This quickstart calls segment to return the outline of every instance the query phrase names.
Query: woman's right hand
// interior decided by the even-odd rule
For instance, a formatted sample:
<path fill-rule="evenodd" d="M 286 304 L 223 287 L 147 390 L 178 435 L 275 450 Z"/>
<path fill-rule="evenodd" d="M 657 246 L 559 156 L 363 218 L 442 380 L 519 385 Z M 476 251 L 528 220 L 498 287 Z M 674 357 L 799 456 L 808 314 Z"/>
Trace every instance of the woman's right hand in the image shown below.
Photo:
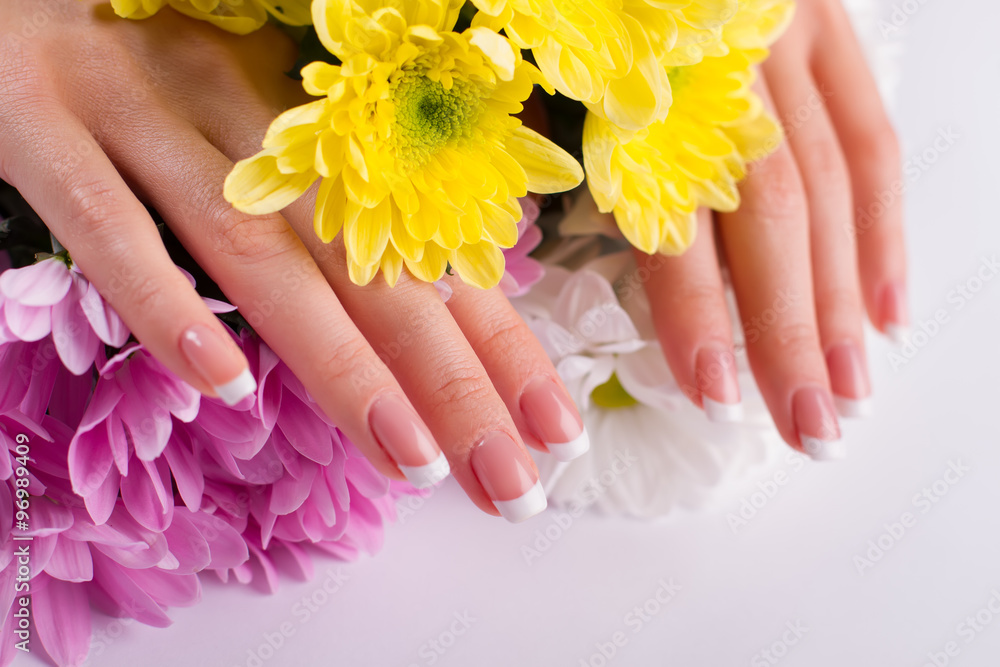
<path fill-rule="evenodd" d="M 312 197 L 306 197 L 279 215 L 251 217 L 234 210 L 223 198 L 223 182 L 236 161 L 256 153 L 269 123 L 283 110 L 304 100 L 300 85 L 285 76 L 297 57 L 295 45 L 280 31 L 267 27 L 247 37 L 235 37 L 166 9 L 144 22 L 118 19 L 104 0 L 6 0 L 0 8 L 0 25 L 9 27 L 0 44 L 0 177 L 18 189 L 144 346 L 173 372 L 203 392 L 235 403 L 256 388 L 246 361 L 226 331 L 170 259 L 143 204 L 154 205 L 183 244 L 263 338 L 294 371 L 323 409 L 385 475 L 427 485 L 452 471 L 472 500 L 485 512 L 519 521 L 544 509 L 546 500 L 525 444 L 569 458 L 586 450 L 586 437 L 578 412 L 543 350 L 498 290 L 481 291 L 453 281 L 454 295 L 445 305 L 433 286 L 404 276 L 393 290 L 379 280 L 360 288 L 348 279 L 342 244 L 321 245 L 312 232 Z"/>

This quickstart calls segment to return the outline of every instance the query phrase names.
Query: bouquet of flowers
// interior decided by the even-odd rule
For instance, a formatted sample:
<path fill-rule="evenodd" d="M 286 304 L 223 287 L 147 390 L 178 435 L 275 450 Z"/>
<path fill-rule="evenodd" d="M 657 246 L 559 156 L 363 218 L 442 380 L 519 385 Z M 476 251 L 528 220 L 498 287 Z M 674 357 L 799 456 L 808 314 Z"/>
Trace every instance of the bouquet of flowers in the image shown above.
<path fill-rule="evenodd" d="M 301 43 L 303 88 L 316 99 L 275 118 L 257 155 L 238 163 L 225 182 L 225 197 L 239 210 L 255 215 L 280 211 L 318 184 L 314 231 L 324 243 L 341 236 L 351 280 L 363 286 L 378 276 L 393 286 L 404 269 L 418 279 L 436 283 L 448 270 L 477 288 L 501 287 L 539 336 L 583 411 L 596 442 L 595 454 L 558 479 L 552 462 L 549 490 L 567 503 L 586 481 L 630 465 L 616 443 L 626 431 L 617 417 L 627 413 L 641 443 L 672 429 L 675 436 L 663 459 L 600 500 L 602 507 L 651 516 L 697 502 L 703 488 L 762 455 L 762 446 L 741 447 L 739 457 L 719 448 L 720 432 L 672 418 L 684 403 L 652 334 L 647 302 L 628 282 L 628 243 L 646 253 L 681 254 L 694 242 L 696 209 L 735 210 L 748 165 L 780 146 L 783 131 L 754 91 L 755 70 L 793 15 L 793 0 L 471 0 L 287 0 L 110 0 L 119 16 L 140 20 L 168 7 L 240 35 L 277 21 Z M 308 577 L 311 551 L 347 558 L 377 550 L 398 496 L 416 491 L 380 475 L 316 404 L 297 378 L 226 302 L 206 274 L 162 231 L 177 260 L 249 360 L 258 391 L 236 405 L 201 396 L 147 353 L 55 239 L 9 189 L 3 193 L 0 223 L 0 434 L 7 451 L 0 459 L 0 611 L 4 610 L 0 663 L 10 664 L 29 620 L 48 653 L 60 665 L 79 664 L 89 652 L 90 608 L 160 626 L 170 623 L 165 609 L 197 602 L 202 572 L 274 589 L 279 568 Z M 729 435 L 757 446 L 773 437 L 762 405 L 743 426 L 729 426 Z M 548 122 L 524 123 L 526 105 L 547 108 Z M 676 468 L 678 484 L 652 485 L 652 473 Z"/>

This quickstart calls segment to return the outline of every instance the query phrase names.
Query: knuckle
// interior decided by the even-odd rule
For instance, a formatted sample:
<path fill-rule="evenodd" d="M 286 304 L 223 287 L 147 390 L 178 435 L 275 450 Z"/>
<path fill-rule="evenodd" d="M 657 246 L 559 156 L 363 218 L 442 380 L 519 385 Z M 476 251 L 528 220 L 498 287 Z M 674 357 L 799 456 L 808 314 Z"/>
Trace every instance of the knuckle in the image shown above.
<path fill-rule="evenodd" d="M 128 288 L 127 299 L 133 311 L 133 317 L 146 313 L 157 312 L 164 303 L 166 296 L 161 282 L 150 277 L 136 278 Z"/>
<path fill-rule="evenodd" d="M 861 297 L 858 290 L 843 286 L 836 286 L 817 289 L 816 296 L 816 301 L 819 312 L 825 316 L 834 319 L 842 319 L 846 317 L 855 318 L 860 318 L 861 308 Z"/>
<path fill-rule="evenodd" d="M 475 406 L 474 414 L 480 417 L 493 398 L 494 389 L 482 371 L 468 364 L 443 364 L 444 372 L 433 385 L 431 395 L 434 401 L 435 418 L 453 419 L 456 405 Z"/>
<path fill-rule="evenodd" d="M 831 138 L 818 141 L 814 141 L 804 147 L 804 170 L 808 175 L 809 179 L 826 190 L 841 192 L 849 191 L 848 169 L 845 158 L 838 144 Z"/>
<path fill-rule="evenodd" d="M 668 292 L 674 304 L 690 304 L 694 308 L 714 308 L 723 303 L 723 293 L 720 285 L 707 283 L 697 280 L 685 280 L 678 283 Z M 679 316 L 685 316 L 685 314 L 674 309 L 670 309 L 670 314 L 675 314 Z M 657 293 L 656 300 L 661 299 L 663 295 Z"/>
<path fill-rule="evenodd" d="M 66 194 L 66 201 L 68 208 L 67 222 L 71 226 L 82 229 L 88 233 L 101 238 L 112 238 L 116 235 L 114 229 L 117 223 L 109 213 L 117 202 L 117 192 L 111 184 L 100 181 L 83 181 L 78 183 L 71 184 Z"/>
<path fill-rule="evenodd" d="M 768 161 L 766 171 L 761 174 L 761 182 L 756 199 L 755 212 L 764 220 L 777 218 L 784 219 L 791 217 L 804 217 L 806 212 L 806 200 L 802 180 L 797 167 L 790 154 L 783 150 Z"/>
<path fill-rule="evenodd" d="M 811 349 L 819 350 L 819 342 L 818 331 L 814 325 L 803 322 L 790 322 L 778 325 L 773 330 L 773 337 L 774 343 L 789 354 Z"/>
<path fill-rule="evenodd" d="M 380 373 L 379 363 L 366 342 L 359 338 L 352 338 L 332 347 L 326 355 L 317 360 L 317 373 L 319 378 L 324 386 L 333 387 L 359 379 L 367 379 L 372 372 Z"/>
<path fill-rule="evenodd" d="M 252 264 L 264 262 L 274 259 L 290 249 L 293 241 L 291 229 L 281 216 L 275 214 L 263 216 L 248 216 L 222 202 L 205 216 L 212 234 L 216 251 L 227 256 Z"/>
<path fill-rule="evenodd" d="M 478 352 L 485 356 L 509 355 L 512 351 L 523 349 L 526 339 L 529 341 L 525 326 L 521 320 L 503 316 L 493 317 L 486 315 L 483 320 L 482 325 L 484 329 L 477 343 Z"/>

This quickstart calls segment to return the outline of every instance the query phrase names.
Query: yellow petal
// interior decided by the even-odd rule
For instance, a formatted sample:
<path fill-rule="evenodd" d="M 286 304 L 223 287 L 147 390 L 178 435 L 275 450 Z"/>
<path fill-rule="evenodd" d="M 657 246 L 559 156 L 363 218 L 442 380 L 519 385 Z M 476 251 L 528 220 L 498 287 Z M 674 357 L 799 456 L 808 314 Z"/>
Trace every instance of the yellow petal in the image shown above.
<path fill-rule="evenodd" d="M 226 179 L 224 189 L 224 197 L 238 210 L 253 215 L 273 213 L 281 210 L 303 195 L 319 176 L 313 169 L 300 174 L 283 174 L 278 170 L 276 155 L 264 151 L 253 157 L 238 162 Z"/>
<path fill-rule="evenodd" d="M 383 199 L 375 208 L 360 208 L 355 216 L 351 215 L 350 207 L 344 225 L 344 241 L 349 258 L 358 264 L 364 266 L 378 264 L 388 242 L 391 226 L 390 199 Z"/>
<path fill-rule="evenodd" d="M 339 175 L 333 178 L 323 178 L 317 196 L 317 201 L 314 216 L 314 230 L 322 242 L 329 243 L 335 238 L 342 228 L 346 213 L 347 200 L 342 180 Z"/>
<path fill-rule="evenodd" d="M 412 261 L 404 258 L 404 262 L 408 270 L 417 278 L 426 282 L 433 282 L 441 278 L 445 271 L 449 254 L 434 243 L 429 243 L 425 246 L 422 258 L 419 262 Z"/>
<path fill-rule="evenodd" d="M 395 250 L 392 246 L 388 246 L 382 258 L 381 265 L 383 276 L 386 282 L 390 287 L 394 287 L 401 273 L 403 265 L 403 259 Z"/>
<path fill-rule="evenodd" d="M 579 163 L 565 151 L 533 130 L 520 125 L 506 141 L 505 148 L 527 173 L 527 187 L 529 191 L 542 194 L 563 192 L 574 188 L 583 181 L 584 173 Z"/>
<path fill-rule="evenodd" d="M 516 64 L 516 54 L 509 41 L 495 32 L 484 27 L 475 27 L 469 29 L 466 34 L 471 35 L 469 39 L 470 44 L 480 50 L 493 67 L 503 81 L 508 81 L 513 78 Z"/>
<path fill-rule="evenodd" d="M 505 267 L 504 255 L 496 245 L 488 241 L 483 241 L 477 244 L 467 244 L 452 252 L 450 257 L 452 265 L 464 282 L 477 287 L 485 289 L 491 288 L 497 285 L 503 276 Z"/>

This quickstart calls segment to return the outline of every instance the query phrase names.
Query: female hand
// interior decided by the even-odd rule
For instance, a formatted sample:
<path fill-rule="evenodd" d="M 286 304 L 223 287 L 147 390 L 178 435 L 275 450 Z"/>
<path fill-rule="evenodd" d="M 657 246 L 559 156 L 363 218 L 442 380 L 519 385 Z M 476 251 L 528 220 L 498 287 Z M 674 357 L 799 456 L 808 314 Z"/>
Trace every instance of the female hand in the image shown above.
<path fill-rule="evenodd" d="M 879 330 L 898 340 L 908 323 L 905 292 L 906 266 L 902 226 L 901 173 L 898 143 L 847 15 L 838 0 L 799 0 L 795 19 L 764 65 L 759 91 L 784 126 L 788 142 L 753 168 L 741 189 L 743 202 L 738 212 L 716 216 L 701 211 L 697 242 L 681 257 L 639 256 L 652 275 L 647 284 L 659 336 L 672 371 L 696 404 L 703 405 L 709 418 L 726 422 L 740 415 L 732 337 L 717 254 L 717 239 L 727 262 L 738 304 L 752 370 L 781 435 L 790 444 L 817 459 L 841 458 L 845 453 L 836 416 L 859 417 L 870 413 L 870 390 L 862 324 L 866 315 Z"/>
<path fill-rule="evenodd" d="M 384 474 L 427 486 L 452 472 L 482 511 L 517 521 L 543 510 L 546 502 L 525 443 L 569 459 L 585 451 L 587 443 L 579 415 L 541 347 L 498 290 L 481 291 L 458 284 L 447 306 L 432 285 L 403 277 L 393 290 L 380 281 L 358 288 L 348 278 L 341 245 L 322 246 L 312 231 L 313 198 L 307 196 L 280 215 L 250 217 L 235 210 L 223 199 L 223 184 L 235 161 L 256 153 L 270 121 L 284 109 L 302 102 L 301 85 L 282 75 L 294 65 L 297 48 L 281 31 L 267 27 L 247 37 L 235 37 L 169 10 L 137 23 L 116 18 L 105 0 L 6 0 L 0 8 L 0 25 L 11 27 L 0 43 L 0 178 L 14 185 L 37 211 L 82 270 L 150 352 L 176 374 L 204 392 L 234 403 L 255 391 L 247 363 L 223 327 L 171 261 L 143 204 L 154 206 L 186 248 L 257 331 L 298 376 L 323 409 Z"/>

